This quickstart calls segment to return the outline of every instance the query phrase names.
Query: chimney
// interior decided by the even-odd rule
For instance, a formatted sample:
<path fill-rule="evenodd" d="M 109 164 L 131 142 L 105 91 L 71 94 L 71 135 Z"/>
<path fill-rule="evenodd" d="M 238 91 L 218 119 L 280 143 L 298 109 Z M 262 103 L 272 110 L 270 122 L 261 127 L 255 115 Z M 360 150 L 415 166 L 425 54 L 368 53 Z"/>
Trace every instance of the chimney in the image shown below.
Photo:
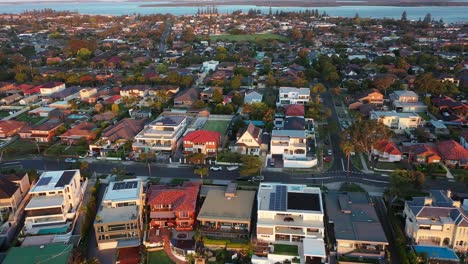
<path fill-rule="evenodd" d="M 229 200 L 232 198 L 237 196 L 236 191 L 237 193 L 237 184 L 235 183 L 229 183 L 227 186 L 225 193 L 225 197 Z"/>

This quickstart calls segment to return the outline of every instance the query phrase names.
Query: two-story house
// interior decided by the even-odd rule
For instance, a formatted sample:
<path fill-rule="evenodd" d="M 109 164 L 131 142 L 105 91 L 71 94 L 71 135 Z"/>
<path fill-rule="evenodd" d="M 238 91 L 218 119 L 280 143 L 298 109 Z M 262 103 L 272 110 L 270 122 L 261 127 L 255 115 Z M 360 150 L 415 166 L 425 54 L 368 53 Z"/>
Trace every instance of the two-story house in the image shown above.
<path fill-rule="evenodd" d="M 135 85 L 131 86 L 128 86 L 121 88 L 120 93 L 121 96 L 124 97 L 138 97 L 142 98 L 146 96 L 147 95 L 150 88 L 146 85 Z"/>
<path fill-rule="evenodd" d="M 194 104 L 198 99 L 199 97 L 199 93 L 196 88 L 192 87 L 193 88 L 186 89 L 180 92 L 174 99 L 174 107 L 177 108 L 192 108 Z"/>
<path fill-rule="evenodd" d="M 412 200 L 406 201 L 403 213 L 405 218 L 405 233 L 415 244 L 422 245 L 431 245 L 448 247 L 453 248 L 461 252 L 467 252 L 468 248 L 468 221 L 467 212 L 461 206 L 460 201 L 456 201 L 452 200 L 450 191 L 436 190 L 432 190 L 429 197 L 414 197 Z"/>
<path fill-rule="evenodd" d="M 27 173 L 19 173 L 17 174 L 13 173 L 11 174 L 0 175 L 0 210 L 1 214 L 0 219 L 2 222 L 8 220 L 6 216 L 11 213 L 11 214 L 16 215 L 18 210 L 18 207 L 28 193 L 30 186 L 29 178 Z"/>
<path fill-rule="evenodd" d="M 153 228 L 161 228 L 165 227 L 174 228 L 179 231 L 183 230 L 188 231 L 193 230 L 195 222 L 196 212 L 196 206 L 200 184 L 199 183 L 190 183 L 185 183 L 181 186 L 174 187 L 162 185 L 152 185 L 148 191 L 148 204 L 150 208 L 150 226 Z"/>
<path fill-rule="evenodd" d="M 415 92 L 406 90 L 401 90 L 393 92 L 390 96 L 390 99 L 392 103 L 393 109 L 398 112 L 414 112 L 418 113 L 421 112 L 425 112 L 427 111 L 427 107 L 424 103 L 420 102 L 419 101 L 419 97 Z"/>
<path fill-rule="evenodd" d="M 64 133 L 58 136 L 63 143 L 68 144 L 77 144 L 79 143 L 81 139 L 83 139 L 87 142 L 89 142 L 95 139 L 97 134 L 97 127 L 95 123 L 87 122 L 83 122 L 79 124 L 68 130 Z"/>
<path fill-rule="evenodd" d="M 172 152 L 177 148 L 179 139 L 181 138 L 187 127 L 187 116 L 183 115 L 177 116 L 166 116 L 163 114 L 149 124 L 145 126 L 143 130 L 135 136 L 135 140 L 132 146 L 134 151 L 143 152 L 148 152 L 161 151 Z"/>
<path fill-rule="evenodd" d="M 81 204 L 87 181 L 82 183 L 81 178 L 80 170 L 66 170 L 64 171 L 49 171 L 42 173 L 38 180 L 31 188 L 29 192 L 31 199 L 25 208 L 26 217 L 23 231 L 27 234 L 37 235 L 52 234 L 59 234 L 69 232 Z"/>
<path fill-rule="evenodd" d="M 127 248 L 140 246 L 142 235 L 142 215 L 144 203 L 143 185 L 141 181 L 136 179 L 129 179 L 121 181 L 110 182 L 105 192 L 94 222 L 94 229 L 99 250 L 114 248 Z"/>
<path fill-rule="evenodd" d="M 48 83 L 40 85 L 40 92 L 41 96 L 48 96 L 54 93 L 62 91 L 66 89 L 66 87 L 65 83 L 59 82 L 52 82 Z"/>
<path fill-rule="evenodd" d="M 301 168 L 309 168 L 314 166 L 317 164 L 317 160 L 309 155 L 308 156 L 307 136 L 307 132 L 304 130 L 273 130 L 271 134 L 270 147 L 270 151 L 269 158 L 274 160 L 278 159 L 282 160 L 283 165 L 286 169 L 288 167 Z"/>
<path fill-rule="evenodd" d="M 97 89 L 95 88 L 89 87 L 91 88 L 84 88 L 79 91 L 80 99 L 86 101 L 93 96 L 97 94 Z"/>
<path fill-rule="evenodd" d="M 206 87 L 200 94 L 200 99 L 206 103 L 213 102 L 213 98 L 215 91 L 216 91 L 222 95 L 223 94 L 223 90 L 222 87 Z"/>
<path fill-rule="evenodd" d="M 57 134 L 57 130 L 64 124 L 58 120 L 49 120 L 39 125 L 30 126 L 26 125 L 19 132 L 20 138 L 37 142 L 44 142 L 48 143 L 52 142 L 53 137 Z"/>
<path fill-rule="evenodd" d="M 12 120 L 0 120 L 0 138 L 8 138 L 16 135 L 26 124 L 25 122 Z"/>
<path fill-rule="evenodd" d="M 183 145 L 183 152 L 186 154 L 201 153 L 207 156 L 215 156 L 217 155 L 219 144 L 220 146 L 221 135 L 219 132 L 203 130 L 196 130 L 187 133 L 182 139 Z"/>
<path fill-rule="evenodd" d="M 280 87 L 279 91 L 278 100 L 276 104 L 278 106 L 283 106 L 291 104 L 307 104 L 310 100 L 310 89 L 308 88 L 283 87 Z"/>
<path fill-rule="evenodd" d="M 239 132 L 240 136 L 237 136 L 237 139 L 235 143 L 230 149 L 234 151 L 242 154 L 253 155 L 260 155 L 261 146 L 262 144 L 261 138 L 262 129 L 256 127 L 253 123 L 249 123 L 247 127 L 244 132 Z"/>
<path fill-rule="evenodd" d="M 368 105 L 378 106 L 382 106 L 383 104 L 383 95 L 379 90 L 375 89 L 371 89 L 353 96 L 353 98 L 349 100 L 349 109 L 352 110 L 357 110 L 363 105 L 370 104 Z"/>
<path fill-rule="evenodd" d="M 403 131 L 407 129 L 414 129 L 421 126 L 422 119 L 418 114 L 414 113 L 399 113 L 395 111 L 371 111 L 370 115 L 370 119 L 375 120 L 382 123 L 387 126 L 391 129 L 397 132 L 399 131 Z"/>
<path fill-rule="evenodd" d="M 305 185 L 274 183 L 261 183 L 257 195 L 257 228 L 256 232 L 258 241 L 266 242 L 272 245 L 268 254 L 268 259 L 275 261 L 284 262 L 287 258 L 290 262 L 294 256 L 299 256 L 301 263 L 325 263 L 326 259 L 325 243 L 323 239 L 325 234 L 324 217 L 324 210 L 321 191 L 318 187 L 309 187 Z M 289 256 L 285 254 L 280 260 L 275 252 L 275 244 L 279 247 L 283 244 L 295 244 L 297 243 L 302 244 L 302 251 L 294 252 Z M 265 263 L 253 256 L 252 263 Z"/>

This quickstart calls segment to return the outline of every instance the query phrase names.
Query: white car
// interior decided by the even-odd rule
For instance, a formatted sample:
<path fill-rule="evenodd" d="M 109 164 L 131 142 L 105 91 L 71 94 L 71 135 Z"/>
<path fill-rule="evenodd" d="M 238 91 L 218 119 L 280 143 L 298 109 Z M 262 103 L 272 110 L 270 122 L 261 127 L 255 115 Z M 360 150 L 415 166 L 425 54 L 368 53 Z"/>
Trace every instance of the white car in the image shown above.
<path fill-rule="evenodd" d="M 238 166 L 228 166 L 226 169 L 229 171 L 233 171 L 238 169 L 240 167 Z"/>
<path fill-rule="evenodd" d="M 332 149 L 328 149 L 327 154 L 330 156 L 332 156 L 333 152 Z"/>
<path fill-rule="evenodd" d="M 210 167 L 210 170 L 217 171 L 221 171 L 222 169 L 222 167 L 220 166 L 214 166 Z"/>
<path fill-rule="evenodd" d="M 64 161 L 67 163 L 75 163 L 78 161 L 76 159 L 70 158 L 66 158 Z"/>

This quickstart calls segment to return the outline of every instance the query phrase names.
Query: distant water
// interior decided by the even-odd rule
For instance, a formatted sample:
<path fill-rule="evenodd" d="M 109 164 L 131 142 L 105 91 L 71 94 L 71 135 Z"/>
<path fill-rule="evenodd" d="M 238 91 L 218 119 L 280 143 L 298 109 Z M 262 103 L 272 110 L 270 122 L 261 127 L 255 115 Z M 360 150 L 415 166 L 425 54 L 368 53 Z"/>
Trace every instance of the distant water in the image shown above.
<path fill-rule="evenodd" d="M 157 4 L 150 2 L 103 2 L 81 3 L 40 3 L 32 4 L 28 3 L 4 4 L 0 3 L 0 13 L 21 13 L 27 10 L 50 8 L 57 10 L 65 10 L 76 11 L 83 14 L 93 14 L 120 15 L 137 13 L 142 14 L 169 13 L 175 15 L 185 15 L 194 14 L 198 11 L 198 6 L 162 7 L 141 7 L 141 5 L 148 4 Z M 394 18 L 399 19 L 403 11 L 406 11 L 408 19 L 415 20 L 422 19 L 427 13 L 431 13 L 433 19 L 438 20 L 441 18 L 446 22 L 453 22 L 468 21 L 468 6 L 442 6 L 403 7 L 381 6 L 341 6 L 339 7 L 317 7 L 320 13 L 325 12 L 332 16 L 354 17 L 357 12 L 360 17 L 383 18 Z M 260 9 L 264 13 L 269 13 L 269 7 L 265 6 L 261 7 L 252 5 L 221 5 L 217 6 L 219 13 L 229 13 L 235 10 L 240 10 L 247 11 L 252 8 Z M 290 11 L 297 11 L 316 8 L 312 7 L 272 7 L 273 13 L 277 10 Z"/>

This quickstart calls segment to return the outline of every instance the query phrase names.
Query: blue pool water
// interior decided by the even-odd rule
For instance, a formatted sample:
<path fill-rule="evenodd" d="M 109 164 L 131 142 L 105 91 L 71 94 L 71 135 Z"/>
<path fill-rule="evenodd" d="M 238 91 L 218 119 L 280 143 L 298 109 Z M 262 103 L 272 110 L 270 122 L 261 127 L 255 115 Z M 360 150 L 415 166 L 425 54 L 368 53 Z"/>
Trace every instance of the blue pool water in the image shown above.
<path fill-rule="evenodd" d="M 425 253 L 427 254 L 429 258 L 433 259 L 444 260 L 453 260 L 458 261 L 459 259 L 454 250 L 444 247 L 430 246 L 416 245 L 418 246 L 413 246 L 416 252 L 419 253 Z"/>

